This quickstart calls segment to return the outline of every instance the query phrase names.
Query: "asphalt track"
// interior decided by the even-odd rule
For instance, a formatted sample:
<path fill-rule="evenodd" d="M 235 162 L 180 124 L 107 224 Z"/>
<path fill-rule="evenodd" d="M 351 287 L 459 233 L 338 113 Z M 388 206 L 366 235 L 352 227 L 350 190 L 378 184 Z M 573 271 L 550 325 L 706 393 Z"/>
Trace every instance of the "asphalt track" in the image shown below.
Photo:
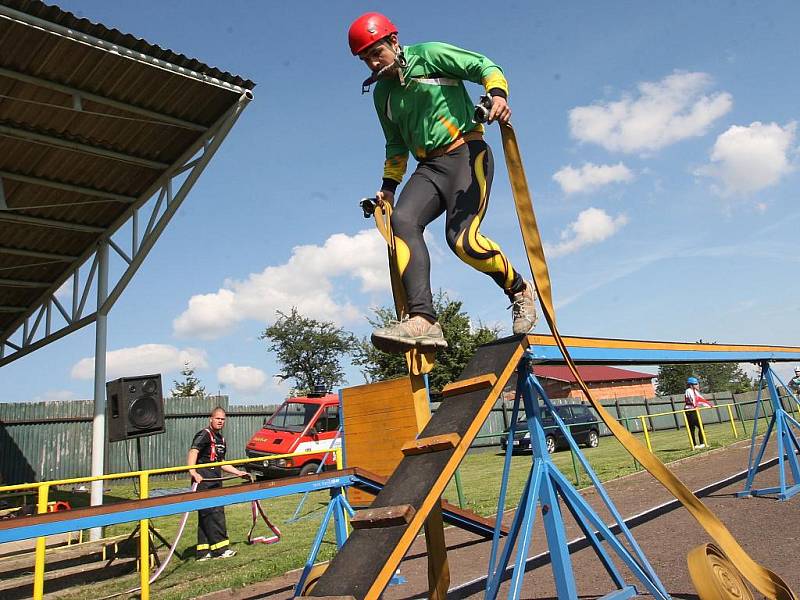
<path fill-rule="evenodd" d="M 776 571 L 795 590 L 800 589 L 800 571 L 797 566 L 800 544 L 800 496 L 783 503 L 769 498 L 737 499 L 734 494 L 743 488 L 749 440 L 728 447 L 684 459 L 669 466 L 692 489 L 700 492 L 703 500 L 722 520 L 749 553 L 763 565 Z M 711 540 L 686 511 L 645 471 L 635 474 L 606 483 L 606 489 L 632 529 L 633 534 L 671 595 L 676 598 L 697 598 L 686 568 L 686 555 L 693 547 Z M 490 544 L 480 537 L 449 527 L 446 531 L 451 578 L 449 598 L 477 598 L 483 596 Z M 427 590 L 427 569 L 424 539 L 418 538 L 401 564 L 400 573 L 408 580 L 406 584 L 387 588 L 383 596 L 387 600 L 425 598 Z M 548 560 L 541 554 L 547 550 L 540 521 L 534 529 L 533 542 L 521 598 L 555 598 L 555 590 Z M 578 592 L 583 597 L 596 597 L 612 591 L 611 582 L 590 548 L 573 551 L 572 556 Z M 293 586 L 299 574 L 295 572 L 236 591 L 226 590 L 204 596 L 203 600 L 291 599 Z M 756 479 L 757 488 L 772 485 L 777 481 L 777 469 L 773 466 L 765 469 Z M 568 516 L 566 522 L 568 540 L 581 537 L 577 527 Z M 582 492 L 591 505 L 599 507 L 599 496 L 589 489 Z M 623 576 L 632 583 L 629 573 L 622 567 Z M 500 598 L 508 591 L 501 585 Z M 507 524 L 514 513 L 506 513 Z M 774 449 L 766 454 L 775 457 Z"/>

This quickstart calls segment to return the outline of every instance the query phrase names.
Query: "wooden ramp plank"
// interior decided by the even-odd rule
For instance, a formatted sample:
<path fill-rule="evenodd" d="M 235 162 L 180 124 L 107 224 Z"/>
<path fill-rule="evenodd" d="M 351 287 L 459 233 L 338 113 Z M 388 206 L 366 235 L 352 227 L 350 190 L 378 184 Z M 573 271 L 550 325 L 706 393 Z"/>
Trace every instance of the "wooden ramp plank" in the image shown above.
<path fill-rule="evenodd" d="M 353 529 L 368 529 L 407 524 L 411 522 L 416 511 L 413 506 L 407 505 L 363 509 L 355 512 L 354 516 L 350 519 L 350 523 Z"/>
<path fill-rule="evenodd" d="M 464 393 L 470 391 L 474 391 L 482 389 L 491 388 L 496 382 L 496 376 L 492 373 L 490 373 L 464 380 L 458 380 L 446 385 L 442 390 L 442 396 L 446 398 Z"/>
<path fill-rule="evenodd" d="M 482 516 L 468 509 L 463 509 L 442 498 L 441 503 L 444 522 L 488 539 L 492 539 L 493 531 L 495 527 L 495 519 Z M 374 473 L 359 467 L 352 467 L 360 480 L 368 482 L 369 487 L 363 488 L 374 496 L 388 482 L 388 477 Z M 507 526 L 501 524 L 501 536 L 507 536 L 509 531 Z M 361 485 L 357 480 L 354 487 Z"/>
<path fill-rule="evenodd" d="M 438 452 L 405 456 L 371 506 L 377 508 L 409 504 L 417 511 L 409 524 L 377 529 L 362 529 L 353 532 L 309 595 L 316 597 L 351 595 L 357 600 L 378 598 L 388 583 L 465 454 L 491 410 L 522 355 L 524 349 L 522 336 L 514 336 L 480 347 L 459 378 L 459 382 L 491 373 L 497 380 L 492 387 L 468 391 L 445 400 L 420 434 L 421 439 L 454 433 L 460 436 L 458 447 Z"/>
<path fill-rule="evenodd" d="M 442 436 L 436 436 L 429 438 L 419 438 L 405 443 L 401 448 L 401 452 L 405 456 L 435 452 L 456 448 L 460 440 L 460 436 L 454 433 L 450 433 Z"/>

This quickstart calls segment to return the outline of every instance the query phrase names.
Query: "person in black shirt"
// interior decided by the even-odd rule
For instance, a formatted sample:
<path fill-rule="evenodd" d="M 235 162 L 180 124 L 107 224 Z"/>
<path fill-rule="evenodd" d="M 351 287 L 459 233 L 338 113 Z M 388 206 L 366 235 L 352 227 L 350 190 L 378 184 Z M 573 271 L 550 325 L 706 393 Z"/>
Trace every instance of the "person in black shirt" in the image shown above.
<path fill-rule="evenodd" d="M 227 535 L 224 506 L 198 510 L 198 532 L 197 555 L 198 560 L 207 560 L 213 558 L 226 558 L 235 556 L 236 552 L 230 548 L 230 542 Z M 194 436 L 186 463 L 191 466 L 224 461 L 226 453 L 226 444 L 221 432 L 225 424 L 226 414 L 223 408 L 217 407 L 211 413 L 208 427 L 201 430 Z M 219 467 L 210 467 L 191 469 L 189 471 L 193 481 L 197 483 L 197 491 L 221 487 L 222 471 L 248 479 L 249 474 L 230 465 Z"/>

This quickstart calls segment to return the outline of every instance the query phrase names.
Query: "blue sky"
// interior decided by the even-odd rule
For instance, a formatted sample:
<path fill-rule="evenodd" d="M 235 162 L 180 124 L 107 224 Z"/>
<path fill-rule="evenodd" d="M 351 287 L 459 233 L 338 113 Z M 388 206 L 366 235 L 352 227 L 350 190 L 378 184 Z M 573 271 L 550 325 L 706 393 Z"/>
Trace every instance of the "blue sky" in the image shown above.
<path fill-rule="evenodd" d="M 503 67 L 511 87 L 510 105 L 548 254 L 562 333 L 626 338 L 798 345 L 800 341 L 798 142 L 800 46 L 795 42 L 800 5 L 793 2 L 697 2 L 693 3 L 609 2 L 454 2 L 112 2 L 62 0 L 60 7 L 258 82 L 254 99 L 109 317 L 109 378 L 157 369 L 169 385 L 185 359 L 193 361 L 208 391 L 223 390 L 236 403 L 277 403 L 288 391 L 271 379 L 278 369 L 258 335 L 278 310 L 296 305 L 309 316 L 336 321 L 359 335 L 366 335 L 369 306 L 390 304 L 384 251 L 369 221 L 362 219 L 356 201 L 376 191 L 382 170 L 383 141 L 370 98 L 359 94 L 366 68 L 349 55 L 345 36 L 351 20 L 367 10 L 385 11 L 400 29 L 400 42 L 445 41 L 486 54 Z M 5 401 L 90 398 L 94 330 L 90 327 L 0 369 Z M 505 299 L 490 280 L 452 257 L 443 239 L 443 221 L 427 229 L 433 258 L 433 285 L 462 300 L 473 318 L 511 328 Z M 527 270 L 496 127 L 487 134 L 497 162 L 492 198 L 483 231 L 500 243 L 520 272 Z M 357 371 L 348 367 L 349 383 L 363 382 Z"/>

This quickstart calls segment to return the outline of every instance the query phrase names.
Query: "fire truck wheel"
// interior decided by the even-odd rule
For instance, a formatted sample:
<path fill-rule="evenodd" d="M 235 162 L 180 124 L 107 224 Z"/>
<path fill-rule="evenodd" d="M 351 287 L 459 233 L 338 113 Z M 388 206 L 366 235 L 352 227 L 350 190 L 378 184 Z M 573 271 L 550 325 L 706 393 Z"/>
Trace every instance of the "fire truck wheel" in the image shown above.
<path fill-rule="evenodd" d="M 317 463 L 311 462 L 304 465 L 299 472 L 299 476 L 304 476 L 316 474 L 319 464 Z"/>

